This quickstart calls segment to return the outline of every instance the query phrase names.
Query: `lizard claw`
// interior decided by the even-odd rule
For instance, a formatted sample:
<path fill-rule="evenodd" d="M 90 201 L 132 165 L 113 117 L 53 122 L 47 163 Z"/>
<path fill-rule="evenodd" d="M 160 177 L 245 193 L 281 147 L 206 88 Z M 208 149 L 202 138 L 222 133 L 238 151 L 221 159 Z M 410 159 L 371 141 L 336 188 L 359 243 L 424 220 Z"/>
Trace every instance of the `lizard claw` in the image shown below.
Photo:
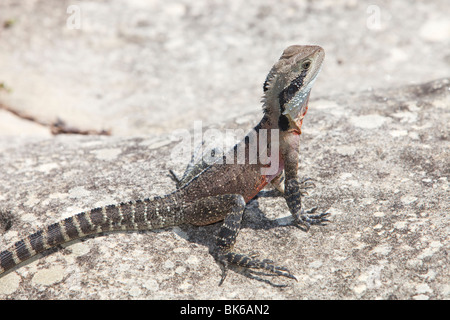
<path fill-rule="evenodd" d="M 310 224 L 318 225 L 322 225 L 324 222 L 328 222 L 329 221 L 326 217 L 330 215 L 330 213 L 326 212 L 318 214 L 313 214 L 317 211 L 317 207 L 315 207 L 305 212 L 302 208 L 300 215 L 301 220 Z"/>
<path fill-rule="evenodd" d="M 297 225 L 297 226 L 301 228 L 305 231 L 309 231 L 311 225 L 325 225 L 325 223 L 330 221 L 330 220 L 326 218 L 331 214 L 327 212 L 326 212 L 318 214 L 315 214 L 318 208 L 314 207 L 309 210 L 305 211 L 302 207 L 299 217 L 296 219 Z"/>
<path fill-rule="evenodd" d="M 308 189 L 312 189 L 316 187 L 315 183 L 314 182 L 315 180 L 311 178 L 308 177 L 300 181 L 300 189 L 299 189 L 301 196 L 305 196 L 305 195 L 309 196 Z"/>
<path fill-rule="evenodd" d="M 228 252 L 223 254 L 219 255 L 218 259 L 222 266 L 223 270 L 222 277 L 220 281 L 219 286 L 223 283 L 227 275 L 227 272 L 230 264 L 249 269 L 255 269 L 264 270 L 270 272 L 274 276 L 280 276 L 292 279 L 298 281 L 297 279 L 286 267 L 274 265 L 273 261 L 269 259 L 260 260 L 253 258 L 254 254 L 251 256 L 246 255 L 232 252 Z"/>

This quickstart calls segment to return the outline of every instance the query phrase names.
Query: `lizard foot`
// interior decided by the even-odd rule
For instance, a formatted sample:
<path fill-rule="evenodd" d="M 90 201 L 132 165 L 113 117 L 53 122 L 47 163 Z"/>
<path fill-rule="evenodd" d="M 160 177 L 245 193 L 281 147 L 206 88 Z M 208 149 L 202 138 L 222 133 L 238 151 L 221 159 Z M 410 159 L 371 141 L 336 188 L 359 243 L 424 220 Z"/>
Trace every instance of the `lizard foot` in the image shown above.
<path fill-rule="evenodd" d="M 297 225 L 302 225 L 302 226 L 307 232 L 309 230 L 311 225 L 325 225 L 323 224 L 330 221 L 326 218 L 331 214 L 327 212 L 326 212 L 318 214 L 315 214 L 317 207 L 315 207 L 305 212 L 303 208 L 302 208 L 298 219 L 296 219 Z"/>
<path fill-rule="evenodd" d="M 309 195 L 308 192 L 309 189 L 313 189 L 316 186 L 314 182 L 315 180 L 309 177 L 299 181 L 299 191 L 301 196 L 308 195 Z"/>
<path fill-rule="evenodd" d="M 286 267 L 274 265 L 272 260 L 267 259 L 261 260 L 255 258 L 254 252 L 251 256 L 243 254 L 232 252 L 228 252 L 219 255 L 218 259 L 223 267 L 223 272 L 221 280 L 219 286 L 223 283 L 227 275 L 228 268 L 230 264 L 249 269 L 256 269 L 268 271 L 273 276 L 281 276 L 292 279 L 297 280 L 296 278 Z M 257 279 L 257 278 L 253 276 L 251 277 Z"/>
<path fill-rule="evenodd" d="M 324 223 L 329 221 L 326 217 L 330 214 L 328 213 L 315 214 L 317 207 L 311 209 L 306 211 L 302 208 L 301 197 L 305 191 L 305 189 L 308 189 L 314 186 L 314 184 L 309 177 L 301 181 L 294 179 L 287 181 L 286 186 L 285 194 L 284 196 L 291 213 L 294 217 L 296 226 L 300 228 L 305 231 L 309 230 L 311 225 L 321 225 Z"/>

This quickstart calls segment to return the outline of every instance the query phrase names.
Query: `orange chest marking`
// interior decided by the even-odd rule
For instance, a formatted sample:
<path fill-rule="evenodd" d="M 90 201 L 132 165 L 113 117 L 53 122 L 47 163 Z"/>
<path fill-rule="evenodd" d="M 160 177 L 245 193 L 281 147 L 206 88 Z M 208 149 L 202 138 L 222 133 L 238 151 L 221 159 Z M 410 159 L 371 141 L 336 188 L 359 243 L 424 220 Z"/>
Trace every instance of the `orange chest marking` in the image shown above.
<path fill-rule="evenodd" d="M 261 177 L 255 184 L 253 188 L 252 187 L 253 192 L 248 194 L 246 198 L 244 199 L 246 203 L 248 202 L 256 196 L 268 183 L 268 181 L 265 175 L 261 175 Z"/>

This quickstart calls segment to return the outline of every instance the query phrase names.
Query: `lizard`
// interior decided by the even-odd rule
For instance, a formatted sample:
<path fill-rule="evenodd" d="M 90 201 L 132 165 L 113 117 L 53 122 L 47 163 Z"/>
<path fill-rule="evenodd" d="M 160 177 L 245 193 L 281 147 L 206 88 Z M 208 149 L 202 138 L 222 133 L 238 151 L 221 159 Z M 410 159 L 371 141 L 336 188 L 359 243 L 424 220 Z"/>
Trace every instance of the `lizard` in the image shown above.
<path fill-rule="evenodd" d="M 236 252 L 234 246 L 239 233 L 246 204 L 255 197 L 269 183 L 281 192 L 293 217 L 294 225 L 306 231 L 313 225 L 322 225 L 329 221 L 327 212 L 316 215 L 316 207 L 306 212 L 302 207 L 301 197 L 310 186 L 308 179 L 300 180 L 298 176 L 299 146 L 302 123 L 308 108 L 309 94 L 324 61 L 324 51 L 320 46 L 306 45 L 294 45 L 285 49 L 280 58 L 271 69 L 263 85 L 263 117 L 253 130 L 257 139 L 261 139 L 260 134 L 264 130 L 279 130 L 278 141 L 272 141 L 271 136 L 267 136 L 268 151 L 273 143 L 278 142 L 279 148 L 278 155 L 269 155 L 279 157 L 278 165 L 275 173 L 269 175 L 263 174 L 261 169 L 268 166 L 258 161 L 254 163 L 230 164 L 216 161 L 210 164 L 203 161 L 189 164 L 183 176 L 180 180 L 171 172 L 177 185 L 176 190 L 166 195 L 128 201 L 87 210 L 44 227 L 16 242 L 6 249 L 0 252 L 0 276 L 35 255 L 63 243 L 90 235 L 119 230 L 151 230 L 186 224 L 197 226 L 207 225 L 223 221 L 217 234 L 214 256 L 224 270 L 219 284 L 223 283 L 229 266 L 238 266 L 248 270 L 258 270 L 272 275 L 295 279 L 294 275 L 285 267 L 276 265 L 269 259 L 259 260 L 256 255 Z M 223 159 L 236 159 L 238 150 L 249 152 L 249 134 L 244 139 L 223 155 Z"/>

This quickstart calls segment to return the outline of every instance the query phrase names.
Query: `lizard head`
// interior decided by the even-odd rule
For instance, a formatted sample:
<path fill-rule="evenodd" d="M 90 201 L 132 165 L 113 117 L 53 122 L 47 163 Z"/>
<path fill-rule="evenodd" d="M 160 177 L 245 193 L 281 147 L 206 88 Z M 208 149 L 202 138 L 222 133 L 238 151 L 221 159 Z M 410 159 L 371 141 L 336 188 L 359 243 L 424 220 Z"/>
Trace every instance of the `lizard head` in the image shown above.
<path fill-rule="evenodd" d="M 267 77 L 263 87 L 264 91 L 264 113 L 273 121 L 277 121 L 279 128 L 283 131 L 293 131 L 301 133 L 300 129 L 302 124 L 303 118 L 306 114 L 308 101 L 311 88 L 321 68 L 325 53 L 323 49 L 319 46 L 304 46 L 294 45 L 285 49 L 279 60 L 272 68 Z"/>

